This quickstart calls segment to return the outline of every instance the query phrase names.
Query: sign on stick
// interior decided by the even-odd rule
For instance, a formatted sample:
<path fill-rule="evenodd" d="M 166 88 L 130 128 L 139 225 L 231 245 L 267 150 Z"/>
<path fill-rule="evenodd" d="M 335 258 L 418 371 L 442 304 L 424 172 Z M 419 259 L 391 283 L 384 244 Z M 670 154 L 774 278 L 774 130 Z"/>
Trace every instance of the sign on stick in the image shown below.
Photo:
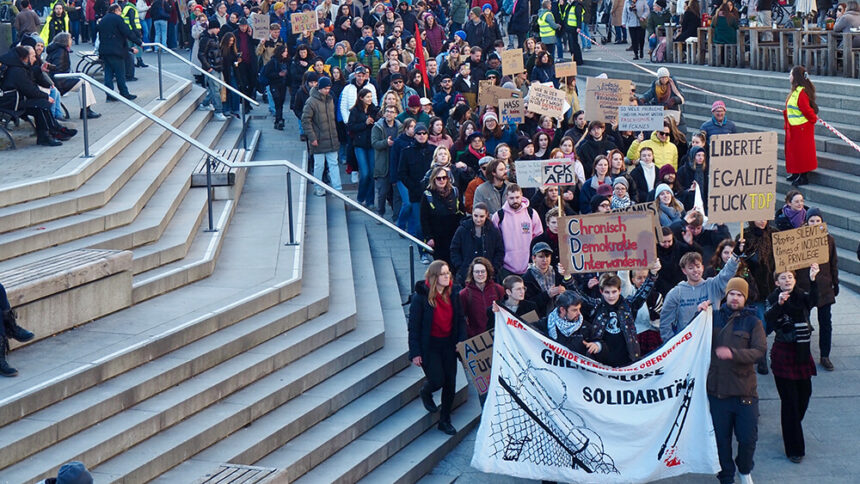
<path fill-rule="evenodd" d="M 602 121 L 608 123 L 612 123 L 617 119 L 619 106 L 631 105 L 630 99 L 632 86 L 631 81 L 627 80 L 611 79 L 600 79 L 593 77 L 589 77 L 586 82 L 586 100 L 585 109 L 587 119 L 594 121 Z"/>
<path fill-rule="evenodd" d="M 572 185 L 576 184 L 575 163 L 572 159 L 555 159 L 551 160 L 537 160 L 519 161 L 515 162 L 518 183 L 521 188 L 538 188 L 548 186 L 559 186 Z"/>
<path fill-rule="evenodd" d="M 561 119 L 565 113 L 566 96 L 565 92 L 547 85 L 532 85 L 529 91 L 528 110 L 540 114 L 549 116 L 556 119 Z"/>
<path fill-rule="evenodd" d="M 653 214 L 646 212 L 628 212 L 626 213 L 607 213 L 561 217 L 559 221 L 560 239 L 559 243 L 561 262 L 568 274 L 628 270 L 648 269 L 656 258 L 656 240 L 654 230 Z"/>
<path fill-rule="evenodd" d="M 777 132 L 748 132 L 735 134 L 716 135 L 710 136 L 709 183 L 707 199 L 705 203 L 709 221 L 715 223 L 742 222 L 753 220 L 773 220 L 775 212 L 777 169 Z"/>
<path fill-rule="evenodd" d="M 499 99 L 500 117 L 500 122 L 503 124 L 516 124 L 523 123 L 525 116 L 524 114 L 523 99 Z"/>
<path fill-rule="evenodd" d="M 522 49 L 501 50 L 502 70 L 503 75 L 508 76 L 508 75 L 513 76 L 521 73 L 525 71 L 523 60 L 523 53 Z"/>
<path fill-rule="evenodd" d="M 294 13 L 290 16 L 293 34 L 298 34 L 307 31 L 315 31 L 319 29 L 318 17 L 316 11 L 304 12 Z"/>
<path fill-rule="evenodd" d="M 576 62 L 567 62 L 563 63 L 559 63 L 555 65 L 555 70 L 556 78 L 562 78 L 572 76 L 577 76 L 577 66 Z"/>

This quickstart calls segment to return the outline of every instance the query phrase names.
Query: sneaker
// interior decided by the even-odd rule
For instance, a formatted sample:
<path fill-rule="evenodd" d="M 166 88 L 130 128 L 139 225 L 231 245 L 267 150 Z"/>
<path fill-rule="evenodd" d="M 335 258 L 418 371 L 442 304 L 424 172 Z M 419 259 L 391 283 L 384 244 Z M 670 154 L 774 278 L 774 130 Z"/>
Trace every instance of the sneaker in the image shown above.
<path fill-rule="evenodd" d="M 200 111 L 214 111 L 214 107 L 210 104 L 202 104 L 202 103 L 198 105 L 197 110 Z"/>
<path fill-rule="evenodd" d="M 314 195 L 319 197 L 323 197 L 326 194 L 324 189 L 320 187 L 315 187 L 314 190 Z"/>
<path fill-rule="evenodd" d="M 355 171 L 354 170 L 351 174 L 351 182 L 354 184 L 359 182 L 359 173 Z"/>
<path fill-rule="evenodd" d="M 803 456 L 789 456 L 789 459 L 792 463 L 799 464 L 802 462 Z"/>
<path fill-rule="evenodd" d="M 753 481 L 751 477 L 751 474 L 740 474 L 739 472 L 740 479 L 740 483 L 743 484 L 753 484 Z"/>
<path fill-rule="evenodd" d="M 213 119 L 216 121 L 220 121 L 222 122 L 227 120 L 227 118 L 224 114 L 220 113 L 216 113 L 213 115 Z"/>
<path fill-rule="evenodd" d="M 828 371 L 834 371 L 834 366 L 829 358 L 830 357 L 821 357 L 820 359 L 820 363 L 822 367 Z"/>
<path fill-rule="evenodd" d="M 421 257 L 421 263 L 425 265 L 429 265 L 433 260 L 431 256 L 428 254 L 422 254 Z"/>

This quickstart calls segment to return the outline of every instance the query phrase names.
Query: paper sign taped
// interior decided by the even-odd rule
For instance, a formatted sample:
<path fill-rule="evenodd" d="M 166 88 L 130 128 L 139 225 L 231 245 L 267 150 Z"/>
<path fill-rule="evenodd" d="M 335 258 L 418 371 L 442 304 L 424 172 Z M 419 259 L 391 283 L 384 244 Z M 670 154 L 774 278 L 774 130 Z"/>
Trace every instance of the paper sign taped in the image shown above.
<path fill-rule="evenodd" d="M 652 106 L 648 105 L 642 106 L 631 105 L 627 106 L 619 106 L 618 123 L 618 131 L 632 131 L 636 132 L 643 131 L 657 131 L 662 130 L 664 119 L 664 110 L 663 106 Z"/>

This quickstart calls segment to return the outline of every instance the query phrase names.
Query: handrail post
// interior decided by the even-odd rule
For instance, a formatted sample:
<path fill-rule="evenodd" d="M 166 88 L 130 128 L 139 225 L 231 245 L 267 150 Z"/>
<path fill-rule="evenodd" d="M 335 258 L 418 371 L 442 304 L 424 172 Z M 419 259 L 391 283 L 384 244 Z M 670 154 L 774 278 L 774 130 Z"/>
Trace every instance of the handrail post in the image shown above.
<path fill-rule="evenodd" d="M 157 55 L 158 76 L 158 80 L 159 96 L 157 100 L 164 100 L 163 92 L 162 65 L 162 50 L 160 47 L 156 49 Z"/>
<path fill-rule="evenodd" d="M 206 166 L 207 192 L 208 221 L 208 230 L 205 232 L 217 232 L 213 225 L 213 191 L 211 177 L 211 169 L 213 161 L 211 156 L 207 155 L 205 160 Z"/>
<path fill-rule="evenodd" d="M 286 175 L 287 193 L 287 203 L 289 231 L 289 242 L 284 245 L 286 246 L 293 246 L 300 245 L 295 240 L 294 230 L 293 209 L 292 192 L 291 171 L 288 167 Z"/>
<path fill-rule="evenodd" d="M 88 101 L 86 92 L 87 90 L 87 81 L 83 80 L 80 80 L 81 84 L 81 102 L 83 117 L 83 129 L 84 151 L 84 158 L 90 158 L 88 125 L 88 111 L 87 105 Z"/>
<path fill-rule="evenodd" d="M 245 100 L 240 98 L 240 113 L 242 120 L 242 135 L 243 149 L 247 150 L 247 140 L 246 136 L 247 126 L 245 103 Z"/>

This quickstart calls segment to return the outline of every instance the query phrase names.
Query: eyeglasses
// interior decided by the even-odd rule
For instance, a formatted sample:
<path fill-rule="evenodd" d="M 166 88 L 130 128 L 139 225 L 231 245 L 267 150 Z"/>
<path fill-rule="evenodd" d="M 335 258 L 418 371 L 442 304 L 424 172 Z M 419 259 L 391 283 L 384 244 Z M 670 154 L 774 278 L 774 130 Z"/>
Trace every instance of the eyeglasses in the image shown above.
<path fill-rule="evenodd" d="M 450 179 L 446 176 L 438 176 L 434 178 L 436 179 L 434 180 L 440 181 L 444 181 Z"/>

